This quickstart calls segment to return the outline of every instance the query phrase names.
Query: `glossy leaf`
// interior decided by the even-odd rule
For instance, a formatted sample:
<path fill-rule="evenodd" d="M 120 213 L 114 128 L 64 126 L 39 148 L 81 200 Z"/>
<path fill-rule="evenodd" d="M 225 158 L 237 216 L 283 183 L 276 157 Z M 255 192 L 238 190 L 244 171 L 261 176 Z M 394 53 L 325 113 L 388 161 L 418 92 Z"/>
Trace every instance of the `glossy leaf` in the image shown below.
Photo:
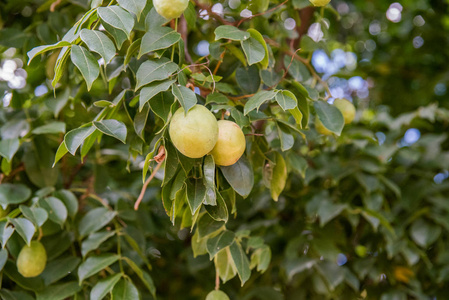
<path fill-rule="evenodd" d="M 239 276 L 241 282 L 241 286 L 243 286 L 245 282 L 250 278 L 251 272 L 249 262 L 247 257 L 240 244 L 236 241 L 234 241 L 230 247 L 230 253 L 236 267 L 237 272 Z"/>
<path fill-rule="evenodd" d="M 19 204 L 25 202 L 31 195 L 31 190 L 27 187 L 25 185 L 21 184 L 2 183 L 0 186 L 0 205 L 5 206 L 5 207 L 11 204 Z"/>
<path fill-rule="evenodd" d="M 90 90 L 94 81 L 99 77 L 100 71 L 98 63 L 93 54 L 88 51 L 83 47 L 77 45 L 73 45 L 71 49 L 71 59 L 74 65 L 79 69 L 87 84 L 88 90 Z"/>
<path fill-rule="evenodd" d="M 78 271 L 79 283 L 81 284 L 85 279 L 90 277 L 90 276 L 94 275 L 115 262 L 119 259 L 119 255 L 109 254 L 104 254 L 99 256 L 93 256 L 88 258 L 79 266 Z"/>
<path fill-rule="evenodd" d="M 318 117 L 325 127 L 332 132 L 340 136 L 342 130 L 344 126 L 344 120 L 343 116 L 338 108 L 323 101 L 315 101 L 314 106 Z"/>
<path fill-rule="evenodd" d="M 0 141 L 0 156 L 4 157 L 7 161 L 11 161 L 14 155 L 17 151 L 19 149 L 20 143 L 18 139 L 5 139 Z"/>
<path fill-rule="evenodd" d="M 207 240 L 207 250 L 209 254 L 211 259 L 220 251 L 225 248 L 231 245 L 234 241 L 235 235 L 233 232 L 225 230 L 216 236 Z"/>
<path fill-rule="evenodd" d="M 110 222 L 116 215 L 116 212 L 109 210 L 103 207 L 99 207 L 91 210 L 81 219 L 78 228 L 80 236 L 85 236 L 96 231 L 100 229 Z"/>
<path fill-rule="evenodd" d="M 154 51 L 168 48 L 179 41 L 181 39 L 181 35 L 179 33 L 168 27 L 160 27 L 152 30 L 148 32 L 143 36 L 139 54 L 139 59 L 143 55 Z"/>
<path fill-rule="evenodd" d="M 31 240 L 36 230 L 35 226 L 32 223 L 32 222 L 27 219 L 23 218 L 17 218 L 13 219 L 9 219 L 9 220 L 14 226 L 15 230 L 23 239 L 27 244 L 28 245 L 30 245 Z"/>
<path fill-rule="evenodd" d="M 106 278 L 99 280 L 92 289 L 90 293 L 90 299 L 93 300 L 99 300 L 103 299 L 106 295 L 110 293 L 122 276 L 122 274 L 121 273 L 117 273 Z"/>
<path fill-rule="evenodd" d="M 126 143 L 127 129 L 125 124 L 117 120 L 113 119 L 107 119 L 109 120 L 104 120 L 97 122 L 94 121 L 93 124 L 96 128 L 105 134 L 113 137 L 119 140 L 124 143 Z"/>
<path fill-rule="evenodd" d="M 191 90 L 188 88 L 184 86 L 179 86 L 175 84 L 173 85 L 172 86 L 172 92 L 175 97 L 184 109 L 185 114 L 197 103 L 197 99 L 195 93 Z"/>
<path fill-rule="evenodd" d="M 273 91 L 266 91 L 264 90 L 257 93 L 252 97 L 251 97 L 245 105 L 244 111 L 244 115 L 246 115 L 250 112 L 255 109 L 259 110 L 260 106 L 267 101 L 268 101 L 274 98 L 277 94 L 277 92 Z"/>
<path fill-rule="evenodd" d="M 228 182 L 236 192 L 240 195 L 245 198 L 249 195 L 253 187 L 254 183 L 254 175 L 252 167 L 248 159 L 243 155 L 234 165 L 223 167 L 225 166 L 220 167 L 221 171 Z"/>
<path fill-rule="evenodd" d="M 237 41 L 243 41 L 249 38 L 250 38 L 250 34 L 246 32 L 242 31 L 236 27 L 228 25 L 224 25 L 217 27 L 215 30 L 215 40 L 223 39 L 227 39 Z"/>
<path fill-rule="evenodd" d="M 164 80 L 168 78 L 178 69 L 177 65 L 166 58 L 162 58 L 156 61 L 147 61 L 142 64 L 139 68 L 136 75 L 136 90 L 143 86 L 151 83 L 157 81 Z"/>
<path fill-rule="evenodd" d="M 96 10 L 100 18 L 106 23 L 112 27 L 124 32 L 128 36 L 128 38 L 134 26 L 134 19 L 131 14 L 126 11 L 120 7 L 115 5 L 116 6 L 100 7 Z"/>
<path fill-rule="evenodd" d="M 80 37 L 83 42 L 88 46 L 89 50 L 98 53 L 104 60 L 105 64 L 108 64 L 116 54 L 116 49 L 113 43 L 105 34 L 100 31 L 84 29 L 80 33 Z"/>

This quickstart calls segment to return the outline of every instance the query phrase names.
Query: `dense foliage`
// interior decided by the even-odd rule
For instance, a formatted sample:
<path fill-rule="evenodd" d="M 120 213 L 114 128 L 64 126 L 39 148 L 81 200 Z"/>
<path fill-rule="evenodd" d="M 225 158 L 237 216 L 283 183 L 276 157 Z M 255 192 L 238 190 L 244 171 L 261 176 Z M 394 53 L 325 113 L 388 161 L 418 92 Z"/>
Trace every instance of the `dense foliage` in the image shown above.
<path fill-rule="evenodd" d="M 402 20 L 387 21 L 390 1 L 334 1 L 322 8 L 314 8 L 305 0 L 277 1 L 191 1 L 180 20 L 165 20 L 155 11 L 151 0 L 8 1 L 0 4 L 1 95 L 0 122 L 1 183 L 0 188 L 0 295 L 2 299 L 193 299 L 227 299 L 218 289 L 233 299 L 443 299 L 449 292 L 449 209 L 447 193 L 449 189 L 449 113 L 442 98 L 446 70 L 437 67 L 448 57 L 443 50 L 401 43 L 421 30 L 424 38 L 445 40 L 438 25 L 444 22 L 426 1 L 407 1 Z M 218 167 L 210 154 L 193 160 L 181 154 L 170 140 L 169 124 L 176 109 L 190 110 L 195 104 L 204 105 L 217 118 L 236 122 L 246 135 L 246 151 L 236 164 Z M 36 240 L 45 247 L 47 265 L 40 276 L 25 278 L 20 256 L 28 255 L 26 244 L 37 248 L 41 261 L 44 255 Z M 348 98 L 358 107 L 354 122 L 345 125 L 345 115 L 332 102 L 337 95 Z M 381 33 L 375 34 L 374 21 L 363 16 L 374 14 L 378 20 Z M 29 274 L 40 273 L 41 265 L 30 263 Z M 377 45 L 365 39 L 368 33 L 379 38 Z M 322 125 L 328 135 L 314 129 L 317 123 Z M 343 65 L 335 58 L 342 54 L 346 59 Z M 423 60 L 406 60 L 419 54 Z M 405 26 L 417 22 L 414 30 Z"/>

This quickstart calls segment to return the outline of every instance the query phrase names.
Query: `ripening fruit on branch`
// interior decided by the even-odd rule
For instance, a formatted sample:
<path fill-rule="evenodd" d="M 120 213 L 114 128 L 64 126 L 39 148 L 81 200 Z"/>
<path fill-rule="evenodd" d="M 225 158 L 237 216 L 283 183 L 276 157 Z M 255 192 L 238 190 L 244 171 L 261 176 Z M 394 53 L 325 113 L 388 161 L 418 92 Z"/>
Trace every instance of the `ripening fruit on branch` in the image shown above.
<path fill-rule="evenodd" d="M 356 112 L 355 106 L 349 101 L 346 99 L 337 99 L 334 101 L 334 105 L 339 109 L 342 114 L 344 118 L 345 124 L 349 124 L 350 123 L 354 120 Z"/>
<path fill-rule="evenodd" d="M 218 123 L 219 132 L 218 136 L 218 140 L 215 146 L 210 154 L 212 155 L 216 164 L 222 166 L 228 166 L 232 165 L 238 161 L 245 151 L 246 145 L 245 135 L 239 126 L 235 123 L 230 121 L 224 120 L 219 120 Z"/>
<path fill-rule="evenodd" d="M 17 267 L 20 274 L 24 277 L 35 277 L 39 275 L 44 271 L 46 264 L 47 260 L 47 256 L 46 251 L 42 244 L 38 241 L 31 241 L 30 246 L 25 245 L 20 252 L 17 261 Z"/>
<path fill-rule="evenodd" d="M 170 123 L 169 134 L 172 142 L 179 151 L 186 156 L 192 158 L 199 158 L 209 153 L 214 147 L 218 138 L 218 124 L 214 115 L 205 107 L 201 105 L 196 105 L 185 115 L 183 108 L 179 108 L 174 114 Z"/>
<path fill-rule="evenodd" d="M 325 135 L 332 135 L 332 132 L 326 128 L 322 122 L 320 121 L 318 117 L 316 117 L 315 120 L 315 127 L 318 133 Z"/>
<path fill-rule="evenodd" d="M 315 6 L 321 7 L 326 5 L 332 0 L 308 0 Z"/>
<path fill-rule="evenodd" d="M 170 20 L 175 18 L 179 18 L 187 8 L 188 6 L 189 0 L 153 0 L 153 4 L 158 14 L 165 18 L 165 19 Z"/>

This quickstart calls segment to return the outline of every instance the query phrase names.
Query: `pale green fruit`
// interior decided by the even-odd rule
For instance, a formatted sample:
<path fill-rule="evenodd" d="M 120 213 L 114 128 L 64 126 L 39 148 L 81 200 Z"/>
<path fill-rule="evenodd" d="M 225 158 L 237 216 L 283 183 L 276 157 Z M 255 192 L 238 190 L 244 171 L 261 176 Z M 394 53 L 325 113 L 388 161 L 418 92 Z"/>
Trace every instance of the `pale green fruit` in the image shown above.
<path fill-rule="evenodd" d="M 212 155 L 216 164 L 222 166 L 228 166 L 232 165 L 237 162 L 244 152 L 246 147 L 246 142 L 244 134 L 240 127 L 235 123 L 230 121 L 224 120 L 220 120 L 218 123 L 219 132 L 218 136 L 218 140 L 215 146 L 210 154 Z"/>
<path fill-rule="evenodd" d="M 170 20 L 175 18 L 179 18 L 187 8 L 188 6 L 189 0 L 153 0 L 153 4 L 158 14 L 165 18 L 165 19 Z"/>
<path fill-rule="evenodd" d="M 339 109 L 343 116 L 345 121 L 345 125 L 350 123 L 354 120 L 356 112 L 355 106 L 349 101 L 346 99 L 337 99 L 334 101 L 334 105 Z"/>
<path fill-rule="evenodd" d="M 183 108 L 179 108 L 173 116 L 170 125 L 169 132 L 171 140 L 176 148 L 184 155 L 191 158 L 199 158 L 209 153 L 214 147 L 218 138 L 218 124 L 215 116 L 205 107 L 200 105 L 196 105 L 185 115 Z"/>
<path fill-rule="evenodd" d="M 21 250 L 17 259 L 17 267 L 20 274 L 24 277 L 35 277 L 39 275 L 44 271 L 46 264 L 47 260 L 47 256 L 46 251 L 42 244 L 37 241 L 31 241 L 30 246 L 25 245 Z"/>
<path fill-rule="evenodd" d="M 330 3 L 331 0 L 308 0 L 315 6 L 321 7 L 327 5 L 329 3 Z"/>
<path fill-rule="evenodd" d="M 326 128 L 323 124 L 319 119 L 318 116 L 315 120 L 315 127 L 318 133 L 325 135 L 332 135 L 332 132 Z"/>
<path fill-rule="evenodd" d="M 219 290 L 216 290 L 212 291 L 207 295 L 206 300 L 230 300 L 230 298 L 223 292 Z"/>

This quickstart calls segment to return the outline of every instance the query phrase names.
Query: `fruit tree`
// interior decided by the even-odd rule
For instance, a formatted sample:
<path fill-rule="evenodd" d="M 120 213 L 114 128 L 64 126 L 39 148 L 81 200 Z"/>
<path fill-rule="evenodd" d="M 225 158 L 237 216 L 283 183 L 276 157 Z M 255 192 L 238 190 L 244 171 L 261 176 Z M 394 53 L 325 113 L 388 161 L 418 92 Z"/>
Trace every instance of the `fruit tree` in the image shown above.
<path fill-rule="evenodd" d="M 449 111 L 446 96 L 447 72 L 447 4 L 430 6 L 431 0 L 394 2 L 388 1 L 294 0 L 3 0 L 0 6 L 0 298 L 9 300 L 120 299 L 292 300 L 297 299 L 445 299 L 449 292 Z"/>

